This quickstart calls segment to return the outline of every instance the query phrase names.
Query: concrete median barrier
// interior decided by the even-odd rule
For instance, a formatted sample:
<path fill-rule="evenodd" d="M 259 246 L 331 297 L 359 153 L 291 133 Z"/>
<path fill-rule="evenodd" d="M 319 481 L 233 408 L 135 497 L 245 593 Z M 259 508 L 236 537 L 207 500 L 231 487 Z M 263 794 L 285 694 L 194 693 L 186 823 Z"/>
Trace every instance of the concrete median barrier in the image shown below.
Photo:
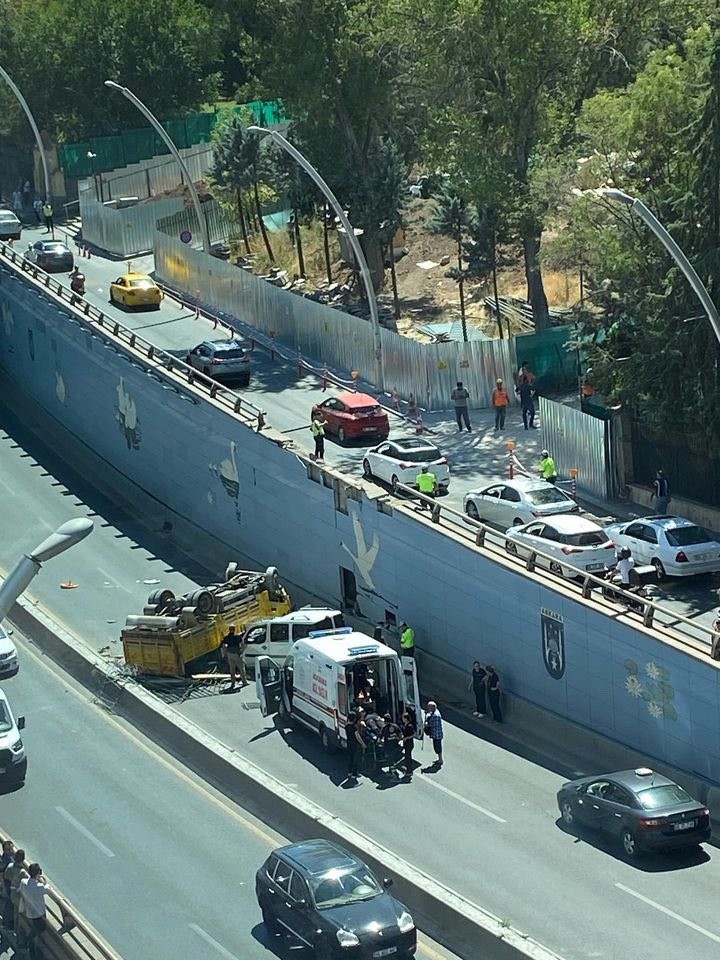
<path fill-rule="evenodd" d="M 410 908 L 423 931 L 465 960 L 561 960 L 558 954 L 541 945 L 407 861 L 285 785 L 175 711 L 135 683 L 53 621 L 43 610 L 23 597 L 13 610 L 11 620 L 47 655 L 150 738 L 273 829 L 292 840 L 318 836 L 335 840 L 362 856 L 380 876 L 393 878 L 395 894 Z"/>

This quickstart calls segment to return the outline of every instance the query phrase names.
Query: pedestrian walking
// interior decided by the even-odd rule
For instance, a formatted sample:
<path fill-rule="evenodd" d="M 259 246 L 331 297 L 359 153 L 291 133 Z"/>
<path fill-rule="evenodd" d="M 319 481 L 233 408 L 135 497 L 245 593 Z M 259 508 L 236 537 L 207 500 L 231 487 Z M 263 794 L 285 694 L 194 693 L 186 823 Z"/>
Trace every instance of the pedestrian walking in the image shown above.
<path fill-rule="evenodd" d="M 418 420 L 419 412 L 419 408 L 415 397 L 413 393 L 409 393 L 408 404 L 407 416 L 409 420 L 414 421 Z"/>
<path fill-rule="evenodd" d="M 405 771 L 405 780 L 412 780 L 413 770 L 413 751 L 415 742 L 416 726 L 413 716 L 410 712 L 404 711 L 402 718 L 402 741 L 403 759 Z"/>
<path fill-rule="evenodd" d="M 535 392 L 531 381 L 523 380 L 518 385 L 516 392 L 520 400 L 522 417 L 525 430 L 532 429 L 536 429 L 534 421 L 536 412 L 534 402 Z"/>
<path fill-rule="evenodd" d="M 485 681 L 488 699 L 492 716 L 492 723 L 503 723 L 503 718 L 500 700 L 501 696 L 501 692 L 500 679 L 493 665 L 486 666 L 486 676 Z"/>
<path fill-rule="evenodd" d="M 472 432 L 470 423 L 468 405 L 470 394 L 464 386 L 462 381 L 457 381 L 456 388 L 452 391 L 451 398 L 454 404 L 458 431 L 462 433 L 463 423 L 468 432 Z"/>
<path fill-rule="evenodd" d="M 227 660 L 230 672 L 231 682 L 229 689 L 231 692 L 234 688 L 238 674 L 242 686 L 248 685 L 245 661 L 245 643 L 243 637 L 236 632 L 236 627 L 232 625 L 228 628 L 228 633 L 223 640 L 223 651 Z"/>
<path fill-rule="evenodd" d="M 42 224 L 43 220 L 43 204 L 42 200 L 37 196 L 32 205 L 38 224 Z"/>
<path fill-rule="evenodd" d="M 557 480 L 557 471 L 554 460 L 550 455 L 547 449 L 543 449 L 541 453 L 540 468 L 540 474 L 543 479 L 553 484 L 555 484 Z"/>
<path fill-rule="evenodd" d="M 425 496 L 433 499 L 437 496 L 438 482 L 435 474 L 430 471 L 428 466 L 424 465 L 416 478 L 416 482 L 419 492 Z M 420 500 L 420 510 L 433 509 L 424 500 Z"/>
<path fill-rule="evenodd" d="M 13 862 L 4 871 L 4 881 L 9 887 L 10 907 L 7 911 L 4 918 L 4 926 L 17 931 L 19 908 L 20 910 L 20 884 L 22 880 L 29 877 L 25 862 L 25 851 L 19 847 L 15 852 Z"/>
<path fill-rule="evenodd" d="M 20 885 L 21 912 L 29 922 L 31 930 L 29 945 L 29 951 L 32 958 L 38 955 L 36 942 L 38 937 L 45 931 L 47 925 L 46 918 L 45 893 L 50 889 L 42 873 L 42 869 L 38 863 L 31 863 L 28 869 L 29 876 L 21 880 Z"/>
<path fill-rule="evenodd" d="M 651 495 L 651 501 L 655 499 L 656 514 L 662 515 L 667 513 L 671 499 L 669 483 L 662 469 L 657 469 L 655 478 Z"/>
<path fill-rule="evenodd" d="M 435 765 L 440 768 L 443 764 L 443 742 L 444 736 L 443 719 L 436 702 L 430 700 L 427 705 L 427 709 L 425 721 L 425 733 L 432 741 L 433 747 L 436 757 Z"/>
<path fill-rule="evenodd" d="M 359 767 L 361 756 L 365 749 L 365 744 L 361 734 L 361 722 L 357 713 L 351 711 L 346 721 L 345 730 L 347 743 L 348 763 L 348 768 L 347 779 L 357 780 L 359 773 Z"/>
<path fill-rule="evenodd" d="M 492 394 L 492 406 L 495 412 L 495 432 L 504 430 L 506 411 L 510 401 L 502 379 L 498 378 Z"/>
<path fill-rule="evenodd" d="M 314 439 L 314 460 L 324 460 L 325 429 L 327 422 L 318 413 L 313 417 L 310 428 Z"/>
<path fill-rule="evenodd" d="M 401 656 L 415 658 L 415 630 L 404 621 L 400 625 L 400 649 Z"/>
<path fill-rule="evenodd" d="M 54 209 L 52 204 L 48 198 L 42 206 L 42 211 L 47 233 L 51 233 L 54 229 L 54 223 L 53 219 L 54 213 Z"/>
<path fill-rule="evenodd" d="M 486 671 L 482 666 L 479 661 L 474 661 L 471 672 L 469 688 L 473 692 L 475 700 L 475 708 L 473 715 L 480 718 L 486 716 L 486 686 L 485 682 L 486 676 Z"/>

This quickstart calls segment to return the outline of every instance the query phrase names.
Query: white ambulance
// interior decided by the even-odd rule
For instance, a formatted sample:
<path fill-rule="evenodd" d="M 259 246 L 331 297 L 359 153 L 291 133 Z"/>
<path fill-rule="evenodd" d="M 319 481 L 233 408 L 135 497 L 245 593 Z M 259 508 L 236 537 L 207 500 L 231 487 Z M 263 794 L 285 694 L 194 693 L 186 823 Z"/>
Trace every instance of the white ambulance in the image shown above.
<path fill-rule="evenodd" d="M 263 716 L 278 714 L 295 720 L 318 733 L 326 750 L 346 746 L 345 725 L 349 711 L 355 708 L 362 691 L 371 695 L 374 711 L 382 716 L 388 712 L 396 724 L 401 725 L 403 711 L 409 709 L 414 712 L 418 739 L 422 739 L 423 719 L 419 695 L 415 660 L 409 657 L 400 658 L 391 648 L 349 627 L 338 630 L 317 631 L 296 642 L 282 665 L 269 657 L 258 657 L 255 682 Z"/>

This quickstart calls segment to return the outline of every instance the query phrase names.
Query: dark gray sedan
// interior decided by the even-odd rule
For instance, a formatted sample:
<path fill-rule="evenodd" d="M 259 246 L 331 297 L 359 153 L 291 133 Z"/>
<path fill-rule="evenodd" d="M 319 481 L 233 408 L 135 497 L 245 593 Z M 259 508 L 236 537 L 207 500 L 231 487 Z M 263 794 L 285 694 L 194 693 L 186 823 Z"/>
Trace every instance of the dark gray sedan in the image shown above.
<path fill-rule="evenodd" d="M 70 272 L 74 266 L 74 258 L 72 253 L 64 242 L 52 240 L 40 240 L 28 248 L 26 258 L 47 272 Z"/>
<path fill-rule="evenodd" d="M 563 822 L 567 828 L 588 828 L 602 832 L 619 839 L 626 855 L 631 858 L 646 850 L 668 850 L 693 846 L 709 840 L 711 836 L 710 813 L 707 807 L 692 798 L 681 786 L 649 768 L 641 767 L 600 776 L 588 777 L 563 784 L 556 797 Z"/>

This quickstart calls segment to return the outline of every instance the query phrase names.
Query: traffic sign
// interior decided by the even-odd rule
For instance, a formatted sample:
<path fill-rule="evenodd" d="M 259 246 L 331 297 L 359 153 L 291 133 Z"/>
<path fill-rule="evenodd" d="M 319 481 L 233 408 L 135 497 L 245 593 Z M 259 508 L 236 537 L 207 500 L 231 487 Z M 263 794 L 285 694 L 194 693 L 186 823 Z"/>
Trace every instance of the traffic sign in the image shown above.
<path fill-rule="evenodd" d="M 192 233 L 188 230 L 183 230 L 180 234 L 180 241 L 186 244 L 190 243 L 192 239 Z"/>

